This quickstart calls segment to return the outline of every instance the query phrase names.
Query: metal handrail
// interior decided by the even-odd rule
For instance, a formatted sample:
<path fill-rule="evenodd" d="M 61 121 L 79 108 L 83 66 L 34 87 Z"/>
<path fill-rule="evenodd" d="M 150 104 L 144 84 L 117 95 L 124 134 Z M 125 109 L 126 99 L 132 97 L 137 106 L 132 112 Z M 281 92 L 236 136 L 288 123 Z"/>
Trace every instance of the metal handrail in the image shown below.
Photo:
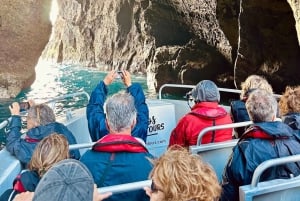
<path fill-rule="evenodd" d="M 158 94 L 160 96 L 158 96 L 161 101 L 162 97 L 162 93 L 161 95 L 163 88 L 169 87 L 174 88 L 189 88 L 193 89 L 196 85 L 192 85 L 176 84 L 163 84 L 160 88 Z M 219 91 L 233 93 L 241 93 L 241 90 L 235 89 L 223 88 L 219 88 L 218 87 Z"/>
<path fill-rule="evenodd" d="M 2 129 L 8 125 L 11 120 L 11 117 L 9 117 L 9 118 L 5 120 L 0 123 L 0 129 Z"/>
<path fill-rule="evenodd" d="M 198 147 L 201 143 L 201 141 L 203 137 L 206 133 L 210 131 L 223 129 L 234 128 L 239 127 L 248 126 L 254 123 L 251 121 L 244 121 L 246 122 L 241 122 L 229 124 L 218 125 L 216 126 L 207 127 L 201 130 L 198 135 L 197 142 Z"/>
<path fill-rule="evenodd" d="M 132 191 L 142 189 L 145 187 L 150 187 L 152 182 L 152 180 L 145 180 L 143 181 L 135 182 L 123 184 L 110 186 L 98 188 L 98 192 L 102 194 L 103 193 L 111 192 L 111 193 L 115 194 Z"/>
<path fill-rule="evenodd" d="M 300 154 L 296 155 L 289 156 L 273 159 L 271 159 L 263 162 L 259 165 L 256 168 L 253 175 L 251 183 L 251 187 L 256 187 L 260 179 L 260 177 L 264 171 L 270 167 L 277 166 L 275 165 L 280 165 L 288 163 L 300 161 Z"/>
<path fill-rule="evenodd" d="M 70 94 L 63 95 L 52 99 L 43 103 L 47 104 L 54 103 L 54 105 L 57 101 L 62 100 L 66 98 L 79 96 L 80 95 L 85 95 L 89 101 L 90 97 L 90 96 L 87 92 L 83 91 L 84 92 L 77 92 Z"/>
<path fill-rule="evenodd" d="M 197 85 L 192 85 L 176 84 L 163 84 L 160 88 L 158 94 L 159 100 L 163 99 L 162 98 L 162 94 L 161 94 L 163 89 L 167 87 L 176 88 L 191 88 L 191 89 L 195 87 Z M 223 88 L 218 88 L 220 92 L 236 93 L 239 94 L 241 93 L 241 90 L 237 89 Z M 279 98 L 282 96 L 278 94 L 274 94 L 273 93 L 274 97 Z"/>
<path fill-rule="evenodd" d="M 69 150 L 81 149 L 86 148 L 90 148 L 97 142 L 90 142 L 92 143 L 87 143 L 77 144 L 73 144 L 69 145 Z"/>

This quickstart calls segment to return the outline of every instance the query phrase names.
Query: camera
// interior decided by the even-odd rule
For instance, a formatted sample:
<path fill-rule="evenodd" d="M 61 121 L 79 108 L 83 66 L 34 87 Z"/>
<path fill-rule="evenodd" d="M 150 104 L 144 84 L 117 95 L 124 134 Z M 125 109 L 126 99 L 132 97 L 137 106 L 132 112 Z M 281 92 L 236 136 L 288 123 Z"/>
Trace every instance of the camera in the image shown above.
<path fill-rule="evenodd" d="M 19 102 L 20 110 L 21 111 L 25 111 L 29 109 L 30 107 L 30 106 L 29 102 Z"/>

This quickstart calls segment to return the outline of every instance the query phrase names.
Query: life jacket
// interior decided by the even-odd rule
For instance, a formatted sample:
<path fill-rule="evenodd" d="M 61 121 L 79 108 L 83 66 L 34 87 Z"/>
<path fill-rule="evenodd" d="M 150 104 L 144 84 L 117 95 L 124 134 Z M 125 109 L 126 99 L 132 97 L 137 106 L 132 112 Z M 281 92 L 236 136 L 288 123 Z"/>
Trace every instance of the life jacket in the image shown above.
<path fill-rule="evenodd" d="M 130 152 L 139 153 L 148 152 L 147 148 L 139 141 L 133 137 L 129 135 L 115 134 L 108 134 L 99 140 L 93 145 L 92 150 L 102 152 Z"/>

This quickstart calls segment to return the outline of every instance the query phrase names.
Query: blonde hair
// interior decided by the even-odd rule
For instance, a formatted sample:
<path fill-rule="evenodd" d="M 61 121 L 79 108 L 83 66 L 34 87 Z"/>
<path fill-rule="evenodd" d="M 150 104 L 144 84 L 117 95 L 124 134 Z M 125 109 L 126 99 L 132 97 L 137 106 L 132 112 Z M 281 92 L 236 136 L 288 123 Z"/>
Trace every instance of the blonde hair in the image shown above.
<path fill-rule="evenodd" d="M 193 155 L 183 148 L 175 145 L 171 147 L 159 158 L 151 161 L 155 165 L 150 174 L 151 179 L 154 175 L 156 179 L 160 184 L 163 188 L 163 192 L 165 196 L 165 201 L 187 201 L 191 200 L 196 201 L 212 201 L 220 197 L 221 189 L 216 175 L 213 169 L 209 165 L 202 161 L 199 155 Z"/>
<path fill-rule="evenodd" d="M 28 168 L 33 171 L 37 171 L 37 172 L 41 178 L 45 172 L 49 169 L 56 163 L 64 159 L 70 158 L 69 157 L 69 145 L 67 140 L 65 136 L 64 136 L 60 134 L 54 133 L 42 139 L 37 145 L 37 146 L 34 151 L 31 159 L 28 165 Z"/>
<path fill-rule="evenodd" d="M 280 116 L 281 115 L 285 115 L 289 113 L 300 113 L 300 86 L 290 87 L 292 86 L 287 86 L 285 91 L 283 95 L 281 97 L 279 101 Z"/>
<path fill-rule="evenodd" d="M 241 90 L 240 98 L 243 99 L 247 97 L 248 97 L 248 93 L 251 89 L 255 89 L 260 88 L 258 89 L 263 89 L 272 94 L 273 94 L 273 90 L 272 87 L 264 77 L 257 75 L 249 75 L 246 80 L 241 84 Z"/>

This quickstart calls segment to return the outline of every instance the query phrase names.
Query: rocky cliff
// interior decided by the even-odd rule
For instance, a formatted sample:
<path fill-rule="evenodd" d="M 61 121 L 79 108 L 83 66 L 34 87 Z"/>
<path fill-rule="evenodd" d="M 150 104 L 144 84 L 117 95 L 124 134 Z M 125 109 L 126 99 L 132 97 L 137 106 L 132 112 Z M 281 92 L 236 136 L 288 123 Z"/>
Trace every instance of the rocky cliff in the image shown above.
<path fill-rule="evenodd" d="M 194 84 L 203 79 L 210 79 L 215 81 L 219 86 L 236 87 L 250 74 L 260 74 L 265 76 L 271 83 L 278 94 L 287 86 L 299 84 L 299 71 L 300 55 L 299 40 L 300 6 L 297 0 L 280 1 L 268 0 L 122 0 L 115 1 L 92 0 L 58 0 L 59 14 L 54 26 L 51 38 L 42 55 L 43 59 L 59 62 L 79 64 L 105 70 L 120 68 L 130 70 L 131 72 L 147 74 L 148 85 L 150 89 L 156 89 L 166 82 L 173 83 Z M 17 47 L 17 43 L 10 42 L 5 45 L 5 49 L 12 44 Z M 33 67 L 27 67 L 28 71 L 32 71 Z M 27 56 L 30 61 L 37 61 Z M 3 3 L 10 4 L 10 0 Z M 39 12 L 31 8 L 34 13 Z M 0 34 L 0 41 L 4 39 Z M 6 86 L 11 86 L 11 81 Z M 25 86 L 19 84 L 20 88 Z M 49 4 L 44 0 L 45 5 Z M 35 44 L 31 43 L 35 48 Z"/>
<path fill-rule="evenodd" d="M 174 83 L 194 84 L 203 79 L 212 79 L 221 86 L 238 87 L 247 76 L 254 73 L 264 75 L 272 84 L 278 93 L 284 90 L 285 85 L 294 85 L 298 84 L 300 57 L 300 51 L 297 34 L 297 29 L 299 21 L 299 1 L 247 0 L 149 0 L 92 1 L 86 0 L 79 1 L 73 0 L 61 1 L 59 16 L 55 26 L 54 38 L 48 44 L 43 54 L 44 58 L 60 62 L 75 62 L 105 70 L 117 68 L 124 68 L 134 72 L 147 73 L 148 87 L 155 89 L 167 82 Z"/>
<path fill-rule="evenodd" d="M 35 67 L 42 52 L 49 39 L 51 31 L 51 24 L 49 19 L 49 15 L 51 3 L 51 0 L 40 0 L 42 1 L 24 0 L 20 1 L 16 0 L 1 0 L 0 13 L 0 91 L 0 98 L 4 98 L 15 97 L 22 89 L 30 86 L 35 78 Z"/>

